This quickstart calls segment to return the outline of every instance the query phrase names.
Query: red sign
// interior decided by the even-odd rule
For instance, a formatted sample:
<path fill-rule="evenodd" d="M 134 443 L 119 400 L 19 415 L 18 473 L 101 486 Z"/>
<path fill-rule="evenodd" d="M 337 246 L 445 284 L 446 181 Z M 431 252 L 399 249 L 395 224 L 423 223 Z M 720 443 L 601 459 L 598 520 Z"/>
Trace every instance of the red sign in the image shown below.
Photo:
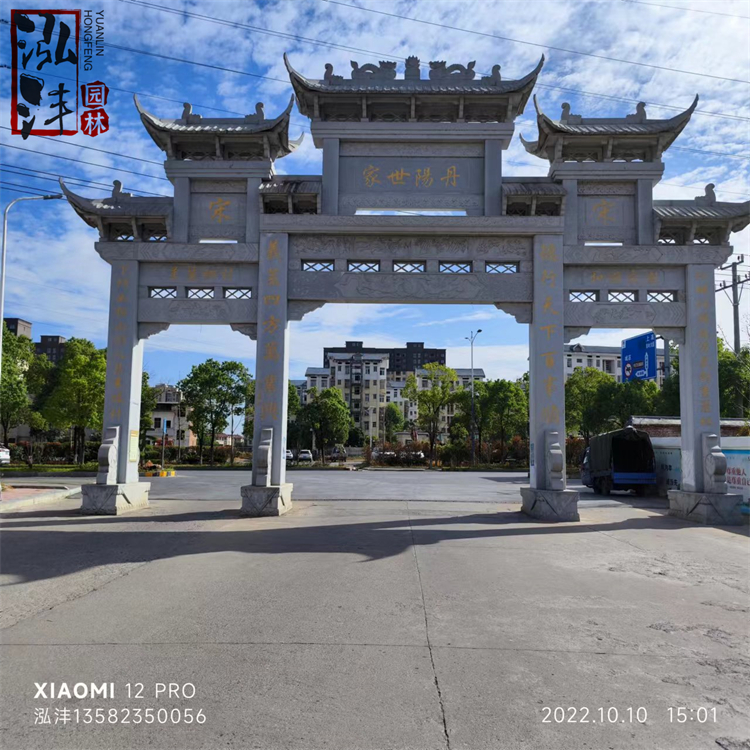
<path fill-rule="evenodd" d="M 94 137 L 109 130 L 109 121 L 108 116 L 104 109 L 100 107 L 84 110 L 81 116 L 81 131 L 85 134 Z"/>

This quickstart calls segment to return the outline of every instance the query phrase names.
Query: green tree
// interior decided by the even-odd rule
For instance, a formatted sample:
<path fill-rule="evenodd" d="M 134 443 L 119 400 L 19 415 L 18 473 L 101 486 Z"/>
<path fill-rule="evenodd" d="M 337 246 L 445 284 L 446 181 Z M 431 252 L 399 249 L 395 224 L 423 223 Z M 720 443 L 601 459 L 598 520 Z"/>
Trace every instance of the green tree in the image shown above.
<path fill-rule="evenodd" d="M 349 434 L 347 440 L 346 445 L 353 447 L 363 447 L 365 440 L 365 436 L 362 429 L 354 425 L 352 425 L 349 430 Z"/>
<path fill-rule="evenodd" d="M 659 402 L 659 388 L 654 381 L 635 380 L 623 383 L 611 383 L 606 386 L 601 397 L 603 401 L 611 404 L 610 409 L 615 427 L 625 427 L 630 417 L 634 415 L 649 416 L 656 414 L 656 407 Z"/>
<path fill-rule="evenodd" d="M 235 361 L 222 362 L 221 368 L 226 378 L 224 385 L 224 397 L 228 406 L 230 425 L 230 463 L 234 465 L 234 440 L 235 418 L 243 414 L 245 407 L 245 401 L 249 385 L 252 380 L 250 373 L 244 365 Z"/>
<path fill-rule="evenodd" d="M 612 405 L 608 400 L 612 394 L 613 387 L 616 383 L 613 377 L 594 368 L 584 368 L 574 372 L 565 384 L 566 430 L 570 433 L 579 433 L 584 439 L 587 445 L 591 436 L 607 431 L 612 423 Z"/>
<path fill-rule="evenodd" d="M 743 418 L 750 417 L 750 346 L 746 345 L 736 354 L 720 337 L 717 341 L 718 353 L 718 377 L 720 408 L 720 415 L 726 418 Z"/>
<path fill-rule="evenodd" d="M 50 424 L 60 428 L 72 428 L 74 452 L 80 465 L 85 461 L 85 430 L 89 428 L 98 430 L 102 429 L 106 372 L 106 352 L 96 348 L 92 342 L 84 339 L 72 338 L 67 342 L 63 359 L 58 363 L 54 388 L 47 399 L 43 409 L 43 416 Z"/>
<path fill-rule="evenodd" d="M 3 320 L 3 347 L 2 370 L 0 378 L 0 424 L 3 430 L 3 441 L 7 446 L 9 430 L 15 427 L 24 420 L 29 406 L 29 397 L 25 375 L 26 368 L 28 363 L 24 355 L 25 351 L 24 343 L 21 339 L 10 332 Z"/>
<path fill-rule="evenodd" d="M 150 386 L 148 373 L 144 371 L 142 375 L 141 400 L 139 431 L 139 447 L 142 452 L 146 443 L 146 432 L 152 429 L 153 423 L 153 412 L 156 408 L 160 392 L 159 388 Z"/>
<path fill-rule="evenodd" d="M 329 388 L 319 391 L 315 388 L 308 390 L 308 402 L 302 409 L 299 416 L 300 423 L 307 429 L 313 431 L 324 463 L 326 449 L 338 443 L 342 443 L 346 440 L 352 423 L 349 410 L 339 390 L 335 388 Z"/>
<path fill-rule="evenodd" d="M 500 441 L 500 458 L 501 462 L 505 460 L 507 442 L 516 434 L 526 434 L 528 422 L 528 402 L 527 393 L 518 382 L 500 379 L 491 383 L 491 394 L 494 401 L 494 413 L 490 425 L 492 432 Z"/>
<path fill-rule="evenodd" d="M 384 422 L 386 442 L 392 443 L 395 439 L 395 433 L 402 430 L 404 425 L 404 415 L 402 410 L 394 403 L 388 403 L 385 408 L 384 413 Z"/>
<path fill-rule="evenodd" d="M 454 370 L 438 363 L 427 363 L 424 368 L 424 373 L 419 376 L 427 382 L 427 388 L 419 389 L 416 378 L 414 374 L 409 375 L 403 391 L 404 398 L 417 403 L 418 409 L 418 424 L 428 435 L 430 458 L 430 466 L 434 464 L 435 450 L 435 443 L 440 430 L 441 416 L 444 408 L 455 400 L 454 384 L 459 380 Z"/>
<path fill-rule="evenodd" d="M 205 440 L 208 436 L 210 449 L 210 464 L 214 464 L 214 451 L 216 434 L 224 430 L 227 426 L 232 404 L 231 397 L 232 379 L 222 364 L 213 359 L 209 359 L 192 367 L 189 375 L 178 383 L 178 388 L 182 391 L 186 406 L 190 411 L 189 417 L 191 428 L 198 438 L 200 454 L 202 460 Z"/>

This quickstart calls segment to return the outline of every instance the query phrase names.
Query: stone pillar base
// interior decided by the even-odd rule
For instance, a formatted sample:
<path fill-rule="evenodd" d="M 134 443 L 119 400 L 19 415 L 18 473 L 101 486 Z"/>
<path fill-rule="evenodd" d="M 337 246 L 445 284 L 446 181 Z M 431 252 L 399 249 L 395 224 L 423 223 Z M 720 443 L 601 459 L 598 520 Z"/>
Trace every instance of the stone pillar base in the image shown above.
<path fill-rule="evenodd" d="M 741 511 L 743 500 L 742 494 L 723 494 L 685 491 L 681 490 L 668 490 L 669 504 L 669 514 L 687 520 L 706 525 L 728 525 L 735 526 L 742 525 L 747 522 Z"/>
<path fill-rule="evenodd" d="M 580 521 L 577 504 L 579 499 L 579 492 L 574 490 L 546 490 L 527 487 L 521 487 L 522 503 L 522 512 L 534 518 L 549 522 Z"/>
<path fill-rule="evenodd" d="M 81 514 L 102 515 L 120 515 L 127 512 L 149 506 L 148 496 L 150 488 L 150 483 L 144 482 L 133 482 L 107 485 L 103 484 L 82 484 L 82 505 L 80 510 Z"/>
<path fill-rule="evenodd" d="M 285 483 L 279 486 L 271 486 L 267 487 L 250 485 L 241 487 L 242 504 L 241 511 L 242 516 L 256 517 L 265 516 L 279 516 L 291 510 L 293 483 Z"/>

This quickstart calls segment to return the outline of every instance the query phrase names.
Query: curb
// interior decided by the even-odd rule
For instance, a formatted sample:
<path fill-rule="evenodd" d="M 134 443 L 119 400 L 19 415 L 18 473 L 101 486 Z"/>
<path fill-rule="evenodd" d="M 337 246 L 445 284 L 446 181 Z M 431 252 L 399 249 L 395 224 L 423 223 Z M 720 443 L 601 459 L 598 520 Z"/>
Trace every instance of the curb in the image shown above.
<path fill-rule="evenodd" d="M 8 501 L 0 501 L 0 513 L 37 505 L 50 504 L 63 499 L 80 492 L 81 486 L 68 487 L 64 486 L 54 487 L 47 485 L 39 489 L 50 489 L 54 490 L 29 497 Z"/>
<path fill-rule="evenodd" d="M 143 475 L 145 477 L 172 477 L 176 476 L 176 470 L 162 470 L 160 471 L 156 471 L 144 472 Z"/>

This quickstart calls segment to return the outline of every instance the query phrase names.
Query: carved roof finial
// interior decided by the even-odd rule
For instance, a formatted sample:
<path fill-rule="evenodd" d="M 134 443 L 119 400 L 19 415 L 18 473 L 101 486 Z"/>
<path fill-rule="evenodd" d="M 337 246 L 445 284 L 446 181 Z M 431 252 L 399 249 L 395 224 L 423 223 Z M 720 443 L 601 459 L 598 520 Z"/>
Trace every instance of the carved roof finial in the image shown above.
<path fill-rule="evenodd" d="M 265 103 L 261 102 L 256 103 L 255 113 L 261 123 L 265 119 L 264 110 L 264 104 Z"/>
<path fill-rule="evenodd" d="M 625 120 L 629 122 L 634 122 L 641 123 L 646 122 L 647 118 L 645 102 L 638 102 L 635 114 L 626 115 Z"/>
<path fill-rule="evenodd" d="M 492 72 L 490 76 L 483 76 L 480 80 L 492 83 L 501 83 L 501 67 L 498 63 L 492 66 Z"/>
<path fill-rule="evenodd" d="M 694 199 L 696 204 L 703 205 L 714 205 L 716 202 L 715 188 L 715 184 L 710 183 L 705 186 L 705 192 L 704 196 L 698 196 Z"/>
<path fill-rule="evenodd" d="M 183 110 L 182 114 L 181 119 L 186 120 L 191 116 L 192 112 L 192 104 L 187 102 L 183 104 Z"/>
<path fill-rule="evenodd" d="M 122 183 L 118 180 L 113 180 L 113 186 L 112 197 L 117 198 L 121 195 L 122 191 Z"/>
<path fill-rule="evenodd" d="M 405 72 L 404 76 L 405 80 L 418 80 L 421 78 L 420 63 L 419 59 L 415 56 L 410 56 L 406 58 L 405 65 Z"/>
<path fill-rule="evenodd" d="M 476 61 L 471 61 L 466 66 L 459 64 L 448 66 L 446 61 L 430 61 L 430 66 L 429 79 L 437 81 L 451 80 L 456 81 L 468 81 L 474 79 L 475 75 L 474 68 Z"/>
<path fill-rule="evenodd" d="M 565 101 L 562 105 L 562 110 L 560 118 L 561 122 L 565 122 L 568 120 L 570 113 L 570 104 Z"/>
<path fill-rule="evenodd" d="M 344 76 L 334 75 L 333 70 L 335 69 L 331 63 L 326 63 L 325 66 L 324 80 L 328 83 L 334 83 L 339 82 L 344 80 L 343 77 Z"/>

